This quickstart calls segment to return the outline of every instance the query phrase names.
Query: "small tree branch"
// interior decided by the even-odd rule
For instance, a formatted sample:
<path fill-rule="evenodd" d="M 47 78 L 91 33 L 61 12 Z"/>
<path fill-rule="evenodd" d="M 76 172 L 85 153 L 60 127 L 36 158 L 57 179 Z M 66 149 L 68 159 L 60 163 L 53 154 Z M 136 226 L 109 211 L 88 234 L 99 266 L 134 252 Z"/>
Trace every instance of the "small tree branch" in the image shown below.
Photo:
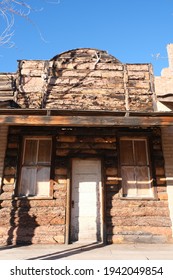
<path fill-rule="evenodd" d="M 29 0 L 24 1 L 20 0 L 0 0 L 0 46 L 5 45 L 7 45 L 11 47 L 15 45 L 14 44 L 11 40 L 14 34 L 14 32 L 12 29 L 14 25 L 15 21 L 15 16 L 18 16 L 23 18 L 30 22 L 33 26 L 34 25 L 39 33 L 40 37 L 44 40 L 42 35 L 38 27 L 31 19 L 29 15 L 30 15 L 31 11 L 41 11 L 42 9 L 36 10 L 38 9 L 34 9 L 31 5 L 27 3 Z M 50 0 L 52 1 L 46 0 L 42 0 L 45 2 L 56 4 L 60 3 L 60 0 Z"/>

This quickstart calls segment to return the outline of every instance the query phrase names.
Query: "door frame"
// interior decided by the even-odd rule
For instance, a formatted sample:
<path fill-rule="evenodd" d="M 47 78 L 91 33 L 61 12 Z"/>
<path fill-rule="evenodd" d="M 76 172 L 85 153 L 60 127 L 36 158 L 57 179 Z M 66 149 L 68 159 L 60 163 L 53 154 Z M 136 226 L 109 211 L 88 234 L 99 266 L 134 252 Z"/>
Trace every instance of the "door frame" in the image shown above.
<path fill-rule="evenodd" d="M 71 243 L 70 236 L 71 216 L 72 195 L 72 168 L 73 160 L 96 160 L 100 161 L 101 167 L 101 182 L 100 186 L 101 190 L 101 200 L 100 198 L 101 206 L 101 242 L 104 244 L 106 244 L 106 232 L 105 213 L 105 192 L 104 183 L 103 164 L 103 159 L 99 157 L 91 157 L 85 158 L 75 157 L 70 159 L 70 165 L 68 177 L 67 182 L 67 195 L 66 206 L 67 204 L 66 211 L 66 231 L 65 242 L 66 244 L 70 244 Z"/>

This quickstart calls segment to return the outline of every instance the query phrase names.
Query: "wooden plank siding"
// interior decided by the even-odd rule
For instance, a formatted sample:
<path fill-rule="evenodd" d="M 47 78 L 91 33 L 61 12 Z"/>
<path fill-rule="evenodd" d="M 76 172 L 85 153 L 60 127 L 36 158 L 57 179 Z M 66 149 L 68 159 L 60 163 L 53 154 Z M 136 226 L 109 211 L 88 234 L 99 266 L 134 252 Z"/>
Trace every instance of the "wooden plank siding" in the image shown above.
<path fill-rule="evenodd" d="M 57 243 L 63 243 L 67 241 L 68 237 L 67 231 L 69 230 L 69 211 L 70 193 L 69 191 L 71 179 L 71 158 L 98 158 L 102 160 L 102 175 L 104 191 L 104 218 L 105 238 L 108 243 L 115 243 L 141 240 L 151 242 L 163 242 L 171 236 L 171 224 L 169 215 L 166 184 L 164 170 L 164 161 L 162 151 L 160 128 L 147 129 L 108 128 L 56 127 L 44 127 L 11 126 L 9 129 L 7 150 L 6 151 L 2 192 L 0 196 L 1 205 L 0 216 L 0 242 L 3 243 Z M 129 200 L 121 197 L 121 183 L 119 171 L 118 156 L 119 151 L 118 134 L 130 134 L 150 135 L 150 140 L 152 163 L 152 174 L 156 195 L 154 199 L 133 199 Z M 21 199 L 17 197 L 18 177 L 20 173 L 21 143 L 22 137 L 27 135 L 48 136 L 52 136 L 54 142 L 51 178 L 53 190 L 53 197 L 50 199 L 43 199 L 25 198 Z"/>
<path fill-rule="evenodd" d="M 16 87 L 16 73 L 0 73 L 0 101 L 3 101 L 15 99 L 15 95 L 14 94 Z"/>

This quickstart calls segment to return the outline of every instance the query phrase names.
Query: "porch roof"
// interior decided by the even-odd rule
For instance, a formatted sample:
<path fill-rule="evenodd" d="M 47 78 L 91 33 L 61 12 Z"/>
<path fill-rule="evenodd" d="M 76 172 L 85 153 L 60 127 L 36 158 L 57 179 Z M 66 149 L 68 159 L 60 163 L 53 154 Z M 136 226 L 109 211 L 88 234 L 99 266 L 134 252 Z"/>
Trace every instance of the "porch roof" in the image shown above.
<path fill-rule="evenodd" d="M 87 110 L 83 111 L 77 110 L 67 110 L 45 109 L 0 109 L 0 125 L 5 125 L 40 126 L 57 126 L 80 127 L 115 127 L 119 126 L 126 127 L 140 127 L 163 126 L 173 126 L 173 112 L 146 112 L 124 111 L 115 111 Z"/>

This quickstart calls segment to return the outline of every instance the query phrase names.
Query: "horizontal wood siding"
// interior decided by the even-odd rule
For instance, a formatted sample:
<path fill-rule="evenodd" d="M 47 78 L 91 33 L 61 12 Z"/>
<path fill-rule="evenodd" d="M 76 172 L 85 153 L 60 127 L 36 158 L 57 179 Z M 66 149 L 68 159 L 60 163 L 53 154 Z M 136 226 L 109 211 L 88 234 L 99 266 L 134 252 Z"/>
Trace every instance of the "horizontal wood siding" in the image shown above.
<path fill-rule="evenodd" d="M 0 73 L 0 101 L 13 100 L 15 99 L 15 95 L 16 83 L 16 74 L 12 73 Z M 0 102 L 0 108 L 4 107 L 3 106 L 3 103 Z"/>

